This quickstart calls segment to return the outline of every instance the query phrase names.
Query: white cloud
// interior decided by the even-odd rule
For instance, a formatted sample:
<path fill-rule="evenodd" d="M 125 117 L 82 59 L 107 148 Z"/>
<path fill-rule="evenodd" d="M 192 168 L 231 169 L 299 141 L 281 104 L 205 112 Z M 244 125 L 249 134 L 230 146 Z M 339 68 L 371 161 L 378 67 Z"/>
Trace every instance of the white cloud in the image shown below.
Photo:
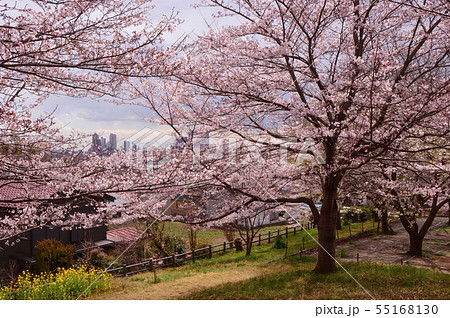
<path fill-rule="evenodd" d="M 74 98 L 65 96 L 53 95 L 32 111 L 37 116 L 47 113 L 53 113 L 59 126 L 63 128 L 63 133 L 68 134 L 74 130 L 87 134 L 100 133 L 106 137 L 111 133 L 117 134 L 119 139 L 123 139 L 145 127 L 160 130 L 167 130 L 167 127 L 162 127 L 156 124 L 147 122 L 145 118 L 152 117 L 151 111 L 143 107 L 134 107 L 126 105 L 117 105 L 104 101 L 100 101 L 89 98 Z M 194 8 L 190 5 L 198 1 L 188 0 L 154 0 L 155 9 L 150 12 L 150 17 L 158 21 L 163 14 L 169 16 L 173 10 L 179 12 L 178 17 L 184 21 L 174 33 L 167 35 L 166 39 L 168 44 L 173 43 L 185 35 L 189 35 L 193 36 L 204 33 L 207 29 L 212 20 L 212 14 L 216 11 L 209 8 Z M 232 24 L 232 21 L 226 20 L 225 24 Z"/>

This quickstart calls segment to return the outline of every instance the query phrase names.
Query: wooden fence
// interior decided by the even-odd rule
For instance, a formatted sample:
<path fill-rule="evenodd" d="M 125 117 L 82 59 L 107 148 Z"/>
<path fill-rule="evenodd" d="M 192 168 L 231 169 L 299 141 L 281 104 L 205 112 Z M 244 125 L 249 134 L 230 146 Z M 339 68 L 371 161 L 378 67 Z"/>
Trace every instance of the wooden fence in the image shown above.
<path fill-rule="evenodd" d="M 233 242 L 224 242 L 216 245 L 211 245 L 184 253 L 171 255 L 163 258 L 146 260 L 139 263 L 129 265 L 125 265 L 116 268 L 108 269 L 107 272 L 117 277 L 127 276 L 147 271 L 154 271 L 154 269 L 178 266 L 188 262 L 195 263 L 196 260 L 207 258 L 211 258 L 216 254 L 222 255 L 235 248 Z M 266 242 L 268 243 L 275 242 L 276 239 L 281 236 L 287 238 L 289 234 L 295 234 L 305 229 L 309 230 L 315 227 L 314 222 L 309 222 L 285 228 L 258 234 L 253 240 L 253 244 L 260 245 Z M 245 247 L 245 242 L 242 243 Z"/>

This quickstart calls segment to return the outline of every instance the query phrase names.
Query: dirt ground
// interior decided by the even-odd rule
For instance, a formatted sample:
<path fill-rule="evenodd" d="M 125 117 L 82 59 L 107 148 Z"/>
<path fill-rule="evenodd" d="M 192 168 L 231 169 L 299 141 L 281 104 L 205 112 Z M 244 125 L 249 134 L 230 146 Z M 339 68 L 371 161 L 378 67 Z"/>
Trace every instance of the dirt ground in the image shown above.
<path fill-rule="evenodd" d="M 103 300 L 108 299 L 132 300 L 145 299 L 152 299 L 156 300 L 167 299 L 175 299 L 196 291 L 222 284 L 238 282 L 262 275 L 269 274 L 283 270 L 282 268 L 272 269 L 268 269 L 257 266 L 242 266 L 233 267 L 218 271 L 205 273 L 193 272 L 192 276 L 184 277 L 168 282 L 153 284 L 151 275 L 147 274 L 138 275 L 113 281 L 113 289 L 105 293 L 98 293 L 89 299 L 99 299 Z M 146 279 L 138 279 L 142 278 L 146 277 Z"/>
<path fill-rule="evenodd" d="M 407 254 L 409 247 L 409 237 L 402 224 L 398 223 L 392 226 L 395 233 L 394 235 L 379 235 L 360 239 L 337 246 L 337 254 L 342 262 L 356 262 L 359 253 L 359 261 L 373 261 L 383 263 L 392 263 L 409 265 L 428 268 L 450 274 L 450 229 L 444 226 L 449 218 L 436 218 L 429 232 L 425 237 L 423 247 L 423 257 L 421 258 Z M 424 220 L 419 220 L 420 226 Z"/>

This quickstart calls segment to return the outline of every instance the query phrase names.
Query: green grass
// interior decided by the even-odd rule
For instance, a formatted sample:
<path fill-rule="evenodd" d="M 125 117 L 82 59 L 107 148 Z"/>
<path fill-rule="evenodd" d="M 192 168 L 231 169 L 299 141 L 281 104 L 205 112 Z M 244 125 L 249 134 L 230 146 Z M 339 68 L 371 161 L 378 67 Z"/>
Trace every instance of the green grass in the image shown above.
<path fill-rule="evenodd" d="M 205 228 L 197 231 L 197 246 L 201 246 L 211 244 L 217 244 L 222 242 L 226 239 L 222 230 L 209 228 Z M 178 236 L 182 238 L 187 242 L 189 241 L 189 230 L 188 232 L 189 227 L 185 224 L 177 222 L 166 222 L 165 226 L 167 233 Z"/>
<path fill-rule="evenodd" d="M 275 259 L 283 258 L 286 253 L 285 249 L 273 249 L 276 239 L 276 230 L 281 227 L 262 228 L 261 233 L 272 232 L 271 242 L 264 241 L 259 245 L 255 242 L 250 256 L 245 256 L 245 252 L 228 252 L 218 257 L 221 253 L 215 254 L 212 259 L 208 259 L 196 260 L 195 264 L 188 263 L 175 269 L 179 271 L 186 267 L 193 268 L 212 265 L 233 263 L 248 260 L 254 261 L 258 260 L 263 262 Z M 287 255 L 297 254 L 304 249 L 308 249 L 317 247 L 318 233 L 317 227 L 307 231 L 297 231 L 295 235 L 292 232 L 287 239 L 281 230 L 280 235 L 287 244 Z M 169 225 L 171 233 L 181 233 L 184 225 L 180 223 L 173 223 Z M 341 239 L 349 236 L 350 231 L 347 226 L 338 232 Z M 360 223 L 354 223 L 351 231 L 352 235 L 357 234 L 361 227 Z M 213 237 L 218 234 L 215 229 L 210 231 L 200 232 L 207 236 Z M 364 230 L 369 230 L 373 222 L 369 221 L 364 224 Z"/>
<path fill-rule="evenodd" d="M 221 229 L 209 228 L 203 228 L 197 231 L 197 245 L 201 246 L 218 244 L 226 241 L 225 235 Z M 188 240 L 188 226 L 185 224 L 177 222 L 167 223 L 165 224 L 168 233 L 184 238 L 186 240 Z M 261 229 L 259 233 L 263 234 L 270 231 L 274 234 L 271 235 L 274 236 L 276 231 L 280 230 L 281 233 L 288 226 L 294 226 L 292 225 L 284 225 L 280 226 L 275 226 L 265 227 Z M 238 231 L 236 232 L 234 237 L 239 237 Z"/>
<path fill-rule="evenodd" d="M 306 256 L 292 256 L 285 258 L 285 249 L 274 249 L 275 237 L 271 244 L 256 245 L 249 257 L 243 252 L 231 252 L 208 259 L 204 259 L 178 267 L 156 270 L 156 283 L 154 273 L 149 272 L 129 277 L 112 279 L 112 290 L 94 296 L 103 299 L 272 299 L 368 299 L 368 295 L 341 269 L 335 273 L 320 275 L 313 272 L 316 262 L 315 258 Z M 386 265 L 362 262 L 364 263 L 344 263 L 344 267 L 377 299 L 448 299 L 449 295 L 448 285 L 450 282 L 449 275 L 408 266 Z M 302 246 L 304 236 L 306 248 L 315 243 L 305 232 L 298 232 L 284 239 L 288 244 L 288 255 L 297 253 Z M 317 236 L 317 229 L 309 231 L 313 236 Z"/>
<path fill-rule="evenodd" d="M 436 231 L 439 232 L 446 232 L 446 233 L 450 231 L 450 226 L 446 225 L 445 225 L 442 227 L 437 229 Z"/>
<path fill-rule="evenodd" d="M 353 280 L 348 274 L 341 270 L 331 274 L 316 274 L 312 271 L 316 259 L 303 257 L 297 266 L 290 270 L 261 276 L 237 283 L 225 284 L 189 294 L 181 299 L 366 299 L 370 298 Z M 393 265 L 383 265 L 371 263 L 346 263 L 345 268 L 377 299 L 447 299 L 450 295 L 448 288 L 450 281 L 449 275 L 413 267 Z"/>
<path fill-rule="evenodd" d="M 349 256 L 348 255 L 345 249 L 339 249 L 336 254 L 337 256 L 341 258 L 345 258 Z"/>
<path fill-rule="evenodd" d="M 155 279 L 154 273 L 150 272 L 139 274 L 135 276 L 113 279 L 111 290 L 93 296 L 102 299 L 369 299 L 369 297 L 357 283 L 342 269 L 330 274 L 322 275 L 313 272 L 316 262 L 315 258 L 307 256 L 286 256 L 286 250 L 273 248 L 277 238 L 273 237 L 270 244 L 255 244 L 250 256 L 245 256 L 245 252 L 230 251 L 224 254 L 219 253 L 211 259 L 203 259 L 177 267 L 157 270 Z M 404 265 L 389 265 L 361 262 L 363 263 L 342 263 L 347 271 L 377 299 L 449 299 L 450 293 L 448 288 L 450 275 Z M 282 237 L 287 244 L 288 255 L 297 254 L 303 247 L 303 241 L 306 249 L 317 245 L 309 235 L 317 239 L 317 229 L 311 229 L 308 233 L 299 230 L 296 235 L 290 234 L 288 238 Z M 361 224 L 352 224 L 352 234 L 356 234 L 361 228 Z M 348 227 L 340 231 L 340 239 L 348 236 L 349 232 Z M 369 229 L 372 221 L 364 223 L 364 230 Z M 346 253 L 345 249 L 339 249 L 338 254 Z"/>
<path fill-rule="evenodd" d="M 450 254 L 446 251 L 440 250 L 436 251 L 434 251 L 434 255 L 439 256 L 443 256 L 448 255 Z"/>
<path fill-rule="evenodd" d="M 197 231 L 197 249 L 209 245 L 214 245 L 222 243 L 227 240 L 222 230 L 213 228 L 203 228 Z M 188 235 L 188 226 L 185 224 L 177 222 L 169 222 L 165 223 L 166 233 L 182 237 L 186 243 L 186 248 L 189 248 L 188 243 L 189 240 Z M 277 230 L 280 230 L 280 236 L 285 237 L 284 232 L 286 227 L 292 227 L 298 224 L 290 224 L 292 225 L 271 226 L 262 228 L 258 234 L 264 235 L 266 233 L 271 232 L 271 245 L 276 239 Z M 313 239 L 309 235 L 297 228 L 297 233 L 295 237 L 299 238 L 301 240 L 305 239 L 305 249 L 308 249 L 317 246 Z M 344 226 L 339 232 L 339 238 L 341 239 L 347 237 L 350 233 L 349 226 Z M 351 234 L 354 235 L 361 231 L 361 223 L 351 224 Z M 371 221 L 366 221 L 363 227 L 364 231 L 376 228 L 376 222 L 375 224 Z M 310 229 L 308 232 L 317 240 L 318 238 L 317 229 Z M 133 221 L 125 226 L 134 226 L 143 229 L 141 224 L 136 221 Z M 295 248 L 303 248 L 303 244 L 296 244 Z M 293 250 L 294 246 L 290 246 L 289 251 Z M 236 231 L 235 237 L 239 237 L 239 235 Z M 267 244 L 266 240 L 263 244 Z M 289 237 L 293 236 L 291 233 Z"/>

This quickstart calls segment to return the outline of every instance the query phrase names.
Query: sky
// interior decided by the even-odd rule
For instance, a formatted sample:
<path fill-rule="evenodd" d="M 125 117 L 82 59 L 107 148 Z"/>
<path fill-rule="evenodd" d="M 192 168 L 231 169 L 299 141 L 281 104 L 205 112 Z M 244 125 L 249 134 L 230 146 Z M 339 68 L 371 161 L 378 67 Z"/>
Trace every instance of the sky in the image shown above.
<path fill-rule="evenodd" d="M 63 127 L 63 133 L 67 133 L 75 130 L 83 133 L 92 134 L 95 132 L 107 138 L 111 132 L 118 135 L 119 144 L 129 136 L 146 127 L 167 131 L 168 127 L 161 127 L 156 124 L 145 121 L 144 118 L 151 116 L 151 111 L 142 107 L 134 107 L 127 105 L 119 105 L 102 102 L 89 98 L 76 98 L 56 95 L 50 97 L 46 100 L 33 111 L 36 116 L 47 113 L 53 113 L 57 124 Z M 173 43 L 185 34 L 200 34 L 207 29 L 207 25 L 212 21 L 211 15 L 213 11 L 209 8 L 194 8 L 190 5 L 196 1 L 192 0 L 154 0 L 153 3 L 156 7 L 149 15 L 157 21 L 162 14 L 169 15 L 174 10 L 178 12 L 178 16 L 183 22 L 174 33 L 170 34 L 165 38 L 168 44 Z"/>

